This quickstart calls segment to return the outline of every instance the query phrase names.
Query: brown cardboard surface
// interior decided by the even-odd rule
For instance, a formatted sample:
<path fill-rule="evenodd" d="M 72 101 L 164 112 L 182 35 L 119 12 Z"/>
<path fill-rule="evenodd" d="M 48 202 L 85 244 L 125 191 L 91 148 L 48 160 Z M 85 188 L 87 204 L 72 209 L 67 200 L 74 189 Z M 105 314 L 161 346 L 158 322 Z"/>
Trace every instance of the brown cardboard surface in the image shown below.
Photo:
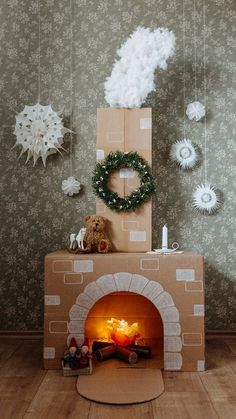
<path fill-rule="evenodd" d="M 142 155 L 151 163 L 152 148 L 151 145 L 151 134 L 152 128 L 151 124 L 152 112 L 152 108 L 130 109 L 126 109 L 122 108 L 118 109 L 114 108 L 97 108 L 97 149 L 104 150 L 106 154 L 112 151 L 120 150 L 121 151 L 137 151 L 138 153 L 142 151 Z M 150 125 L 145 127 L 141 127 L 141 123 L 143 119 L 150 119 Z"/>
<path fill-rule="evenodd" d="M 137 150 L 141 153 L 142 149 L 142 155 L 149 161 L 150 165 L 152 161 L 152 146 L 151 142 L 152 124 L 152 108 L 143 108 L 139 109 L 125 109 L 125 134 L 128 138 L 128 142 L 126 145 L 126 151 L 132 151 Z M 149 119 L 150 121 L 150 126 L 142 127 L 142 121 Z"/>
<path fill-rule="evenodd" d="M 113 247 L 113 251 L 130 252 L 139 252 L 151 250 L 151 244 L 152 238 L 150 226 L 152 214 L 151 199 L 149 202 L 142 205 L 134 212 L 126 213 L 118 213 L 109 209 L 100 199 L 96 199 L 96 214 L 105 217 L 108 221 L 108 227 L 107 232 L 112 243 Z M 121 193 L 120 196 L 125 195 Z"/>
<path fill-rule="evenodd" d="M 121 151 L 125 151 L 124 147 L 125 127 L 125 109 L 105 108 L 97 108 L 97 149 L 104 150 L 106 154 L 111 151 L 115 151 L 118 149 Z"/>
<path fill-rule="evenodd" d="M 189 348 L 185 347 L 184 346 L 182 350 L 183 360 L 183 370 L 188 371 L 197 371 L 198 369 L 197 365 L 199 360 L 204 360 L 205 358 L 205 354 L 204 356 L 205 350 L 204 346 L 200 347 L 197 347 L 191 346 L 191 351 L 190 353 Z"/>
<path fill-rule="evenodd" d="M 151 122 L 152 112 L 151 108 L 133 109 L 126 109 L 102 108 L 97 110 L 97 156 L 98 160 L 104 158 L 109 152 L 118 150 L 123 151 L 136 151 L 151 164 L 152 154 L 152 137 Z M 98 198 L 96 201 L 96 213 L 105 217 L 109 220 L 109 229 L 108 233 L 113 244 L 113 250 L 130 252 L 145 251 L 151 250 L 151 243 L 152 239 L 151 234 L 152 228 L 151 224 L 152 218 L 152 207 L 151 200 L 138 208 L 135 212 L 125 213 L 119 213 L 112 211 Z M 112 174 L 109 187 L 123 197 L 129 195 L 132 191 L 139 186 L 138 174 L 130 170 L 131 176 L 125 177 L 118 171 Z"/>
<path fill-rule="evenodd" d="M 47 256 L 46 260 L 45 275 L 48 280 L 45 281 L 45 295 L 55 295 L 59 294 L 61 298 L 61 302 L 59 306 L 54 305 L 45 307 L 46 311 L 66 310 L 66 308 L 83 290 L 87 284 L 105 274 L 112 274 L 118 272 L 130 272 L 134 274 L 140 274 L 147 277 L 151 280 L 158 281 L 163 287 L 174 299 L 176 306 L 181 306 L 184 295 L 184 306 L 183 313 L 193 315 L 194 305 L 200 305 L 204 304 L 204 296 L 203 287 L 201 292 L 190 291 L 186 287 L 190 284 L 203 282 L 203 256 L 188 252 L 175 255 L 156 255 L 144 253 L 112 253 L 105 255 L 98 254 L 78 255 L 72 255 L 65 251 L 58 251 Z M 74 265 L 77 261 L 89 261 L 92 265 L 92 272 L 75 272 Z M 176 281 L 176 270 L 183 269 L 186 275 L 189 271 L 194 271 L 195 281 L 182 280 Z M 55 266 L 59 270 L 64 263 L 66 267 L 66 272 L 57 271 L 53 272 Z M 71 273 L 67 271 L 69 260 Z"/>
<path fill-rule="evenodd" d="M 45 341 L 44 345 L 46 349 L 45 368 L 60 368 L 60 359 L 63 353 L 67 340 L 73 335 L 83 342 L 87 319 L 91 323 L 90 314 L 96 313 L 95 307 L 104 297 L 106 304 L 100 315 L 96 314 L 96 320 L 100 317 L 123 315 L 121 310 L 125 303 L 124 316 L 128 315 L 131 322 L 138 320 L 137 306 L 140 311 L 140 323 L 145 333 L 145 339 L 155 340 L 159 335 L 151 333 L 155 328 L 159 328 L 160 320 L 163 325 L 165 369 L 190 370 L 194 371 L 203 368 L 204 362 L 205 333 L 204 328 L 204 260 L 202 256 L 192 252 L 186 252 L 174 255 L 156 255 L 144 253 L 121 253 L 72 255 L 66 251 L 57 251 L 46 256 L 45 261 Z M 124 299 L 125 295 L 131 295 L 133 293 L 137 302 L 135 310 L 128 313 L 127 309 L 130 304 Z M 121 301 L 112 315 L 112 292 Z M 155 309 L 147 312 L 145 301 L 151 302 Z M 158 309 L 159 319 L 152 314 Z M 146 323 L 147 320 L 156 324 Z"/>
<path fill-rule="evenodd" d="M 65 350 L 67 346 L 68 328 L 68 314 L 61 311 L 61 312 L 46 314 L 44 316 L 44 351 L 43 355 L 44 361 L 44 367 L 47 369 L 57 369 L 61 368 L 61 360 L 63 356 Z"/>
<path fill-rule="evenodd" d="M 180 316 L 182 325 L 185 333 L 198 333 L 203 331 L 204 321 L 204 316 L 195 316 L 191 314 L 187 313 L 181 311 L 181 315 Z"/>
<path fill-rule="evenodd" d="M 77 381 L 77 389 L 80 395 L 90 400 L 103 403 L 118 404 L 128 404 L 144 402 L 151 400 L 161 395 L 164 391 L 164 385 L 161 371 L 159 369 L 135 368 L 108 368 L 104 365 L 98 365 L 91 376 L 80 376 Z"/>

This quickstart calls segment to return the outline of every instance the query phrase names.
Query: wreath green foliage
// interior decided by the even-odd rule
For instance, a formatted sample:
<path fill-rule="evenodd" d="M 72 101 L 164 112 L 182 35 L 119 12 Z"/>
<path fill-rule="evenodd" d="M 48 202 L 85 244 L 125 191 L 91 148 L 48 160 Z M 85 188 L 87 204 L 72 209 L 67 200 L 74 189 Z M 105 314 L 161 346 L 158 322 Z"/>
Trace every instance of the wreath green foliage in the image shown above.
<path fill-rule="evenodd" d="M 127 212 L 135 210 L 143 203 L 147 202 L 155 191 L 154 182 L 150 167 L 146 160 L 141 157 L 137 152 L 123 152 L 117 151 L 109 153 L 105 159 L 101 162 L 97 163 L 92 180 L 92 183 L 95 194 L 112 210 L 119 212 Z M 115 192 L 111 191 L 108 187 L 108 180 L 112 171 L 122 168 L 131 168 L 138 173 L 140 184 L 139 188 L 135 190 L 129 195 L 122 198 Z"/>

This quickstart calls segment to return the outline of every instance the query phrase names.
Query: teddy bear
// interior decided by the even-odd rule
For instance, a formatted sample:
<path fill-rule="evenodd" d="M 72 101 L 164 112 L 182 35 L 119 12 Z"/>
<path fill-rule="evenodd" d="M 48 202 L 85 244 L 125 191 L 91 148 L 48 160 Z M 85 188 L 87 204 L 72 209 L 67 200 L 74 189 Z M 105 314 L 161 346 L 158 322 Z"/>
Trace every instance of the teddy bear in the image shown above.
<path fill-rule="evenodd" d="M 84 238 L 84 242 L 85 244 L 84 249 L 79 249 L 79 252 L 88 253 L 106 253 L 110 251 L 112 246 L 110 241 L 105 231 L 105 226 L 107 221 L 104 217 L 96 215 L 87 215 L 84 220 L 87 226 L 86 231 Z"/>

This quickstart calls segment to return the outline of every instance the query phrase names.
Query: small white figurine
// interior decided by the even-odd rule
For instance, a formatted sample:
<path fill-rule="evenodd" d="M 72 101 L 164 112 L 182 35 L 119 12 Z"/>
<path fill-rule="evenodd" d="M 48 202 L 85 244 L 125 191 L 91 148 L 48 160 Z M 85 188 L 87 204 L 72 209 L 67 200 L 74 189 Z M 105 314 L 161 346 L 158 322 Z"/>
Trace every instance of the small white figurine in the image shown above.
<path fill-rule="evenodd" d="M 76 234 L 72 233 L 71 232 L 70 237 L 69 248 L 73 250 L 75 250 L 78 246 L 78 244 L 76 238 Z"/>
<path fill-rule="evenodd" d="M 86 228 L 84 227 L 82 227 L 79 232 L 77 236 L 76 235 L 76 240 L 78 244 L 78 246 L 80 249 L 84 249 L 84 237 L 86 232 Z"/>

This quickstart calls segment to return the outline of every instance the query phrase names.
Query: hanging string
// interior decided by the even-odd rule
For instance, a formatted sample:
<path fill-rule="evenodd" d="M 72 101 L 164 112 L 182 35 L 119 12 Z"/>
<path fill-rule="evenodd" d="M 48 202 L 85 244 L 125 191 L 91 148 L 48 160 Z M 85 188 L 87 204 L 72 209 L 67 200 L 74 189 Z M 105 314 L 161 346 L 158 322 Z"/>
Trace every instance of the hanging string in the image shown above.
<path fill-rule="evenodd" d="M 185 80 L 186 72 L 186 68 L 185 51 L 186 47 L 185 42 L 185 0 L 183 0 L 183 40 L 183 122 L 184 138 L 186 138 L 186 128 L 185 115 L 185 111 L 186 93 L 186 78 Z"/>
<path fill-rule="evenodd" d="M 70 83 L 71 91 L 70 112 L 70 174 L 72 177 L 73 173 L 73 135 L 72 131 L 73 127 L 73 26 L 72 22 L 73 18 L 73 13 L 72 0 L 70 0 Z"/>
<path fill-rule="evenodd" d="M 38 17 L 38 103 L 40 103 L 41 99 L 41 15 L 40 4 L 40 0 L 37 1 Z M 18 114 L 20 112 L 16 110 L 11 106 L 10 105 L 10 110 L 11 110 L 16 114 Z M 4 125 L 4 127 L 15 127 L 15 123 L 14 125 Z"/>
<path fill-rule="evenodd" d="M 197 101 L 197 66 L 197 45 L 196 28 L 196 0 L 194 0 L 194 81 L 195 89 L 194 87 L 195 95 L 195 101 Z"/>
<path fill-rule="evenodd" d="M 38 0 L 38 103 L 40 103 L 41 99 L 41 15 L 40 4 L 40 0 Z"/>
<path fill-rule="evenodd" d="M 205 0 L 203 0 L 203 68 L 204 88 L 204 104 L 206 110 L 206 101 L 207 103 L 206 94 L 206 11 Z M 204 121 L 204 162 L 205 162 L 204 167 L 204 171 L 205 185 L 207 182 L 207 131 L 206 118 L 206 114 L 205 112 Z"/>

